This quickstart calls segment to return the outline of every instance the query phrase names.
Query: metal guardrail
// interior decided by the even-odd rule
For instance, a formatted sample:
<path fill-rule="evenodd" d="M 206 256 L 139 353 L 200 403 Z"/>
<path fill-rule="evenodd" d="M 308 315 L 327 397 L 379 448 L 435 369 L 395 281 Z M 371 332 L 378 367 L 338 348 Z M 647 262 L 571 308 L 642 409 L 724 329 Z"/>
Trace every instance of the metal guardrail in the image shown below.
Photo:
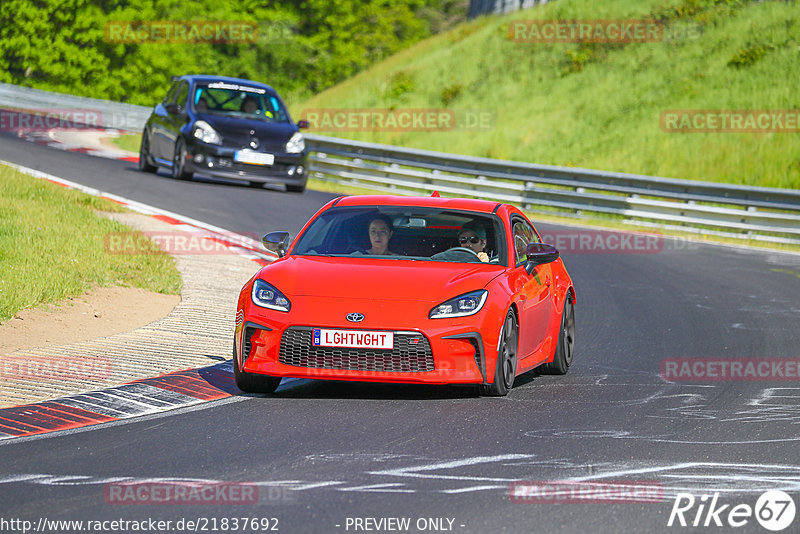
<path fill-rule="evenodd" d="M 547 4 L 549 0 L 470 0 L 468 12 L 468 18 L 472 19 L 480 15 L 499 14 L 514 12 L 520 10 L 528 9 L 537 5 Z"/>
<path fill-rule="evenodd" d="M 684 180 L 566 167 L 551 166 L 464 156 L 361 142 L 316 135 L 305 135 L 310 151 L 310 170 L 316 178 L 340 184 L 366 188 L 387 193 L 409 195 L 429 194 L 434 191 L 450 195 L 482 198 L 517 204 L 529 211 L 579 217 L 589 215 L 612 216 L 631 224 L 729 237 L 781 243 L 800 244 L 800 191 Z M 92 109 L 101 112 L 104 127 L 140 132 L 150 112 L 150 108 L 31 89 L 0 83 L 0 108 L 43 110 L 67 108 Z"/>
<path fill-rule="evenodd" d="M 40 90 L 3 83 L 0 83 L 0 108 L 7 109 L 38 111 L 43 114 L 52 113 L 56 115 L 66 115 L 71 120 L 69 111 L 94 112 L 98 124 L 90 125 L 104 128 L 140 132 L 152 111 L 151 107 L 127 104 L 92 98 Z"/>
<path fill-rule="evenodd" d="M 306 140 L 311 149 L 310 169 L 317 178 L 342 184 L 373 189 L 395 194 L 429 194 L 433 191 L 458 196 L 475 197 L 517 204 L 530 211 L 579 216 L 588 214 L 620 216 L 628 223 L 730 237 L 783 243 L 800 244 L 800 191 L 683 180 L 565 167 L 540 165 L 457 155 L 309 135 Z"/>

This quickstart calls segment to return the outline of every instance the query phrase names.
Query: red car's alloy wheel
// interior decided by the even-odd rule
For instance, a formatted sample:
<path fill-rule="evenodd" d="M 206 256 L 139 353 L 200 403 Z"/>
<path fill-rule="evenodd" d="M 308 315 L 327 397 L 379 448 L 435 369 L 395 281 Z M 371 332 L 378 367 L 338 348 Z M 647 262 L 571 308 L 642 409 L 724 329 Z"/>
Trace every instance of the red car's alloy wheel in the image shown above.
<path fill-rule="evenodd" d="M 516 317 L 513 311 L 509 311 L 505 319 L 501 332 L 501 339 L 493 384 L 481 386 L 481 393 L 490 396 L 506 396 L 514 384 L 516 370 L 518 339 L 518 326 Z"/>
<path fill-rule="evenodd" d="M 567 296 L 564 306 L 559 337 L 554 356 L 553 362 L 544 364 L 537 368 L 538 374 L 555 375 L 563 375 L 567 373 L 573 361 L 575 334 L 575 321 L 574 308 L 571 297 Z"/>

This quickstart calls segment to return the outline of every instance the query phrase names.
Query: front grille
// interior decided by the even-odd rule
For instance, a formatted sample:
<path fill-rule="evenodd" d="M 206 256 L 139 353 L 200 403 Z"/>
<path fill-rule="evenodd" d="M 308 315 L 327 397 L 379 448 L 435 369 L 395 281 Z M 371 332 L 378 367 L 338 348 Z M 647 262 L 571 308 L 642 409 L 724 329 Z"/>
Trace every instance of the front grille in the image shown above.
<path fill-rule="evenodd" d="M 394 334 L 394 349 L 388 350 L 349 348 L 322 347 L 312 346 L 312 332 L 311 328 L 292 327 L 283 332 L 279 354 L 279 362 L 287 365 L 310 368 L 388 372 L 426 372 L 435 370 L 429 340 L 420 334 Z"/>
<path fill-rule="evenodd" d="M 282 163 L 275 163 L 271 166 L 252 165 L 233 161 L 231 158 L 217 157 L 213 159 L 216 168 L 226 171 L 242 171 L 246 173 L 269 175 L 288 175 L 288 171 L 291 165 Z"/>

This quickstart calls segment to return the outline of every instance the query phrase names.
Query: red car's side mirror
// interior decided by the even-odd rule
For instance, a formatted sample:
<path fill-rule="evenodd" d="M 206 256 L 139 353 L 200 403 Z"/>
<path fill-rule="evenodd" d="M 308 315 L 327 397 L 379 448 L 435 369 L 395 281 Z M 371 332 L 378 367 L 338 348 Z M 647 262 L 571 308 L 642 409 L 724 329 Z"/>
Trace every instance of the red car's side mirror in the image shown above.
<path fill-rule="evenodd" d="M 543 243 L 529 243 L 526 249 L 527 260 L 525 265 L 526 273 L 531 274 L 536 266 L 553 262 L 560 257 L 560 253 L 554 246 Z"/>

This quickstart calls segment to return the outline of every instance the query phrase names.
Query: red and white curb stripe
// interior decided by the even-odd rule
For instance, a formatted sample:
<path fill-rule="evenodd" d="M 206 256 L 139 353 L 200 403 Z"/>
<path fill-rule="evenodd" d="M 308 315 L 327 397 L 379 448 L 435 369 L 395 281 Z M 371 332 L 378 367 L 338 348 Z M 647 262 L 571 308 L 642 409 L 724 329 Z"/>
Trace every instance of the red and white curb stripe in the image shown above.
<path fill-rule="evenodd" d="M 234 383 L 231 361 L 208 367 L 175 372 L 152 378 L 137 380 L 127 384 L 96 391 L 68 396 L 32 404 L 0 409 L 0 440 L 47 433 L 78 428 L 176 409 L 233 396 L 239 392 Z"/>
<path fill-rule="evenodd" d="M 239 391 L 234 384 L 231 361 L 213 366 L 171 373 L 97 391 L 67 396 L 52 400 L 0 409 L 0 440 L 77 428 L 175 409 L 235 395 Z M 261 245 L 251 238 L 187 217 L 66 180 L 46 173 L 1 160 L 0 164 L 6 165 L 30 176 L 118 203 L 133 211 L 148 215 L 173 225 L 178 229 L 223 244 L 232 252 L 264 265 L 276 259 L 257 248 Z"/>
<path fill-rule="evenodd" d="M 161 221 L 175 226 L 177 230 L 188 232 L 196 236 L 208 239 L 226 246 L 231 252 L 235 253 L 264 265 L 276 259 L 273 255 L 266 253 L 259 242 L 247 236 L 239 234 L 178 214 L 73 182 L 43 172 L 6 161 L 0 159 L 0 164 L 8 166 L 33 177 L 43 179 L 57 185 L 81 191 L 85 193 L 112 201 L 136 212 L 151 216 Z"/>

